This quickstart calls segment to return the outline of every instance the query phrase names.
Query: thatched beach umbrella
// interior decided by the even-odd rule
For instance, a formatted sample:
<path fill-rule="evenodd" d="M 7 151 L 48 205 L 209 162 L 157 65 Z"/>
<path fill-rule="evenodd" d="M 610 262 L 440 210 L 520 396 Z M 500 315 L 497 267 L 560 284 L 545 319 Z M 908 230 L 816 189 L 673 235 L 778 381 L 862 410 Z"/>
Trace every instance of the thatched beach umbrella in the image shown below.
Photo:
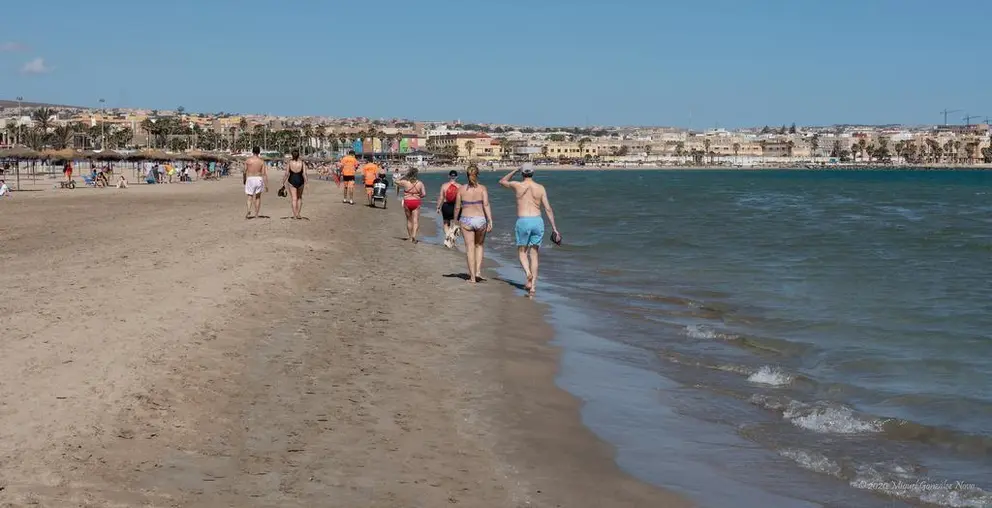
<path fill-rule="evenodd" d="M 137 158 L 132 160 L 171 160 L 173 156 L 161 150 L 154 150 L 146 149 L 131 155 Z"/>
<path fill-rule="evenodd" d="M 67 149 L 55 150 L 45 150 L 40 153 L 41 157 L 53 160 L 71 161 L 83 155 L 74 151 L 76 150 L 65 148 Z"/>
<path fill-rule="evenodd" d="M 0 159 L 38 160 L 41 156 L 40 153 L 32 149 L 21 147 L 17 147 L 6 150 L 0 150 Z"/>
<path fill-rule="evenodd" d="M 92 160 L 107 161 L 115 161 L 123 159 L 122 155 L 112 150 L 104 150 L 100 151 L 90 151 L 84 153 L 85 157 Z"/>

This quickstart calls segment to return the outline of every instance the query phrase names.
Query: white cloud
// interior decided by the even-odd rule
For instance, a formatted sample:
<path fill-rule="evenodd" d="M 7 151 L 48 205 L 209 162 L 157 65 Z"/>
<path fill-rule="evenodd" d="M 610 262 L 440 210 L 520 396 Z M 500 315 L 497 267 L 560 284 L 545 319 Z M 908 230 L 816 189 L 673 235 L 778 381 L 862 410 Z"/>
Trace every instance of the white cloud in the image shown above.
<path fill-rule="evenodd" d="M 42 74 L 51 72 L 54 68 L 47 66 L 43 58 L 39 57 L 24 64 L 21 70 L 22 73 L 27 74 Z"/>
<path fill-rule="evenodd" d="M 4 42 L 0 44 L 0 53 L 5 52 L 14 52 L 23 50 L 26 48 L 22 44 L 15 42 Z"/>

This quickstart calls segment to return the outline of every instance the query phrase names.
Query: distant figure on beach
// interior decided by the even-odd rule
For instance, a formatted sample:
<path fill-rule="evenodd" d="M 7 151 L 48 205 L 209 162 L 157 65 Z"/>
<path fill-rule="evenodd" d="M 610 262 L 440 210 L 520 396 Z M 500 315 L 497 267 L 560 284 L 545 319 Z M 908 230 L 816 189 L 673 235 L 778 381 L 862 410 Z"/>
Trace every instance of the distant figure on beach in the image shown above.
<path fill-rule="evenodd" d="M 527 279 L 525 287 L 532 297 L 536 292 L 539 263 L 539 250 L 543 237 L 545 228 L 542 216 L 542 208 L 547 215 L 553 231 L 553 238 L 561 238 L 556 226 L 554 215 L 544 186 L 533 181 L 534 169 L 532 163 L 526 163 L 519 169 L 515 169 L 499 180 L 499 185 L 514 191 L 517 204 L 517 220 L 515 226 L 515 236 L 519 259 Z M 522 181 L 510 181 L 518 171 L 522 174 Z"/>
<path fill-rule="evenodd" d="M 367 198 L 367 206 L 373 206 L 372 198 L 373 192 L 373 186 L 381 168 L 377 165 L 376 165 L 373 159 L 369 159 L 362 167 L 363 180 Z"/>
<path fill-rule="evenodd" d="M 407 239 L 414 243 L 418 243 L 417 236 L 419 229 L 419 223 L 420 207 L 423 199 L 426 195 L 426 189 L 423 182 L 419 181 L 417 168 L 410 168 L 404 177 L 398 179 L 397 185 L 403 189 L 403 206 L 406 217 L 408 235 Z"/>
<path fill-rule="evenodd" d="M 71 161 L 66 161 L 63 168 L 63 171 L 66 183 L 70 182 L 72 178 L 73 168 Z"/>
<path fill-rule="evenodd" d="M 120 175 L 120 176 L 116 186 L 116 188 L 120 189 L 124 188 L 124 189 L 128 188 L 128 183 L 124 175 Z"/>
<path fill-rule="evenodd" d="M 253 219 L 252 210 L 254 210 L 254 218 L 259 217 L 261 202 L 261 195 L 263 191 L 268 193 L 268 178 L 266 164 L 264 160 L 260 157 L 260 147 L 256 146 L 253 149 L 253 156 L 246 160 L 243 180 L 247 197 L 246 219 Z"/>
<path fill-rule="evenodd" d="M 443 228 L 445 236 L 444 245 L 448 248 L 454 247 L 454 241 L 458 227 L 452 224 L 456 217 L 455 213 L 456 203 L 461 186 L 457 182 L 458 171 L 452 170 L 448 173 L 449 181 L 442 184 L 437 203 L 437 212 L 442 216 L 443 222 Z"/>
<path fill-rule="evenodd" d="M 470 284 L 484 280 L 481 275 L 484 251 L 484 244 L 487 233 L 491 231 L 493 227 L 491 210 L 487 188 L 479 183 L 479 167 L 473 163 L 468 166 L 467 170 L 468 184 L 459 188 L 456 197 L 456 201 L 454 214 L 458 216 L 465 244 L 469 279 Z"/>
<path fill-rule="evenodd" d="M 392 174 L 392 180 L 393 184 L 396 188 L 396 195 L 399 196 L 402 189 L 397 182 L 402 178 L 402 174 L 399 168 L 395 168 Z"/>
<path fill-rule="evenodd" d="M 3 179 L 0 179 L 0 198 L 11 197 L 12 195 L 11 191 Z"/>
<path fill-rule="evenodd" d="M 341 172 L 341 176 L 344 186 L 342 203 L 354 204 L 353 198 L 354 196 L 355 174 L 359 164 L 354 151 L 350 150 L 346 156 L 338 163 L 338 167 Z"/>
<path fill-rule="evenodd" d="M 300 160 L 300 153 L 298 149 L 294 149 L 291 153 L 292 160 L 288 163 L 281 186 L 286 187 L 287 182 L 289 185 L 288 189 L 290 194 L 293 217 L 295 219 L 301 219 L 302 201 L 304 189 L 308 179 L 304 162 Z"/>

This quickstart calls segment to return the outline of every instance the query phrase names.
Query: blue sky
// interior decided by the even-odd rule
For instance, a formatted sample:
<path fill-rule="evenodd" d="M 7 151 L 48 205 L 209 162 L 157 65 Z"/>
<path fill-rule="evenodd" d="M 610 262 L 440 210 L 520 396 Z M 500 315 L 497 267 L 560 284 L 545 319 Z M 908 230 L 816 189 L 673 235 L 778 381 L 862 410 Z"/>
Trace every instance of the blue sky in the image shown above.
<path fill-rule="evenodd" d="M 5 3 L 0 26 L 0 97 L 93 106 L 103 97 L 110 106 L 173 109 L 181 105 L 189 111 L 451 119 L 547 125 L 669 125 L 698 128 L 760 125 L 858 123 L 939 123 L 942 108 L 962 109 L 948 118 L 959 124 L 964 113 L 992 116 L 992 36 L 986 24 L 992 17 L 992 1 L 957 0 L 943 4 L 920 0 L 711 0 L 707 1 L 591 0 L 440 0 L 349 2 L 306 0 L 172 0 L 167 2 L 50 0 Z"/>

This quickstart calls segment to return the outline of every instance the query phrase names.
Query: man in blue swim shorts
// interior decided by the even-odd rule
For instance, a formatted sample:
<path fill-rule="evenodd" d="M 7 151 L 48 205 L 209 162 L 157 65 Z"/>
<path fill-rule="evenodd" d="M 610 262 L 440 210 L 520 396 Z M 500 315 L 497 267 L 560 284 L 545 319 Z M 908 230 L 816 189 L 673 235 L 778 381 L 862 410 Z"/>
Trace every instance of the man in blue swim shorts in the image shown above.
<path fill-rule="evenodd" d="M 533 181 L 534 169 L 532 164 L 526 163 L 518 170 L 516 169 L 503 177 L 498 183 L 502 186 L 515 192 L 518 218 L 515 227 L 515 235 L 519 258 L 527 279 L 525 287 L 532 297 L 536 292 L 539 262 L 539 250 L 543 239 L 545 227 L 542 212 L 546 213 L 553 232 L 553 239 L 560 236 L 556 226 L 554 214 L 544 186 Z M 522 181 L 510 181 L 518 171 L 522 174 Z"/>

